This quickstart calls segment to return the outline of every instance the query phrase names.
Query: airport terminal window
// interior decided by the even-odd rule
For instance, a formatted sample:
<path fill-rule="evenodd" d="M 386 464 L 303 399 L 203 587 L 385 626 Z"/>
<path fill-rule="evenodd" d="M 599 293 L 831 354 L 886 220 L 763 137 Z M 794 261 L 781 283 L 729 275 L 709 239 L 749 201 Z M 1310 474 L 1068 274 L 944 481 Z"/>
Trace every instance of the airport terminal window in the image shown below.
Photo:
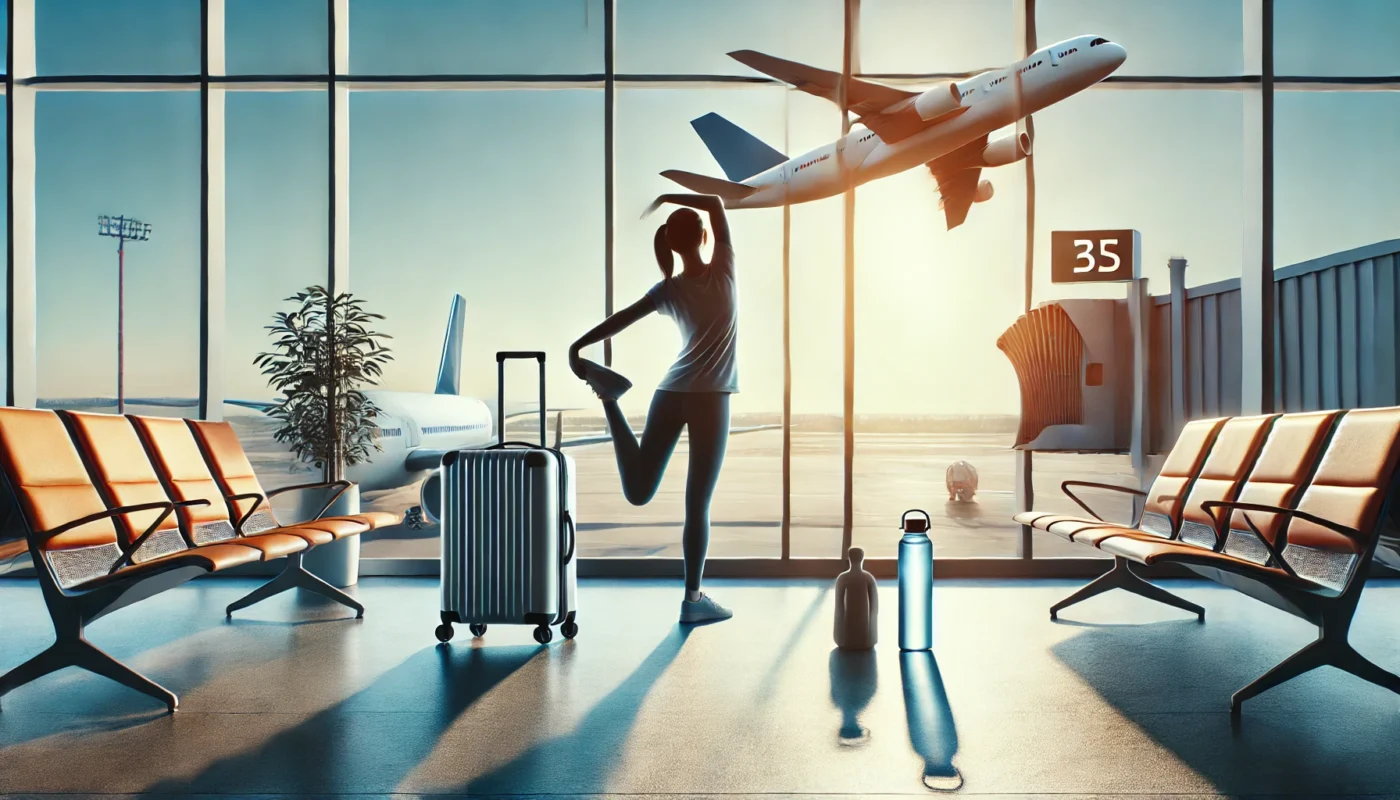
<path fill-rule="evenodd" d="M 350 68 L 355 75 L 544 74 L 601 73 L 603 69 L 603 0 L 453 0 L 349 0 Z"/>
<path fill-rule="evenodd" d="M 387 318 L 378 325 L 390 336 L 395 359 L 386 369 L 381 389 L 417 394 L 397 405 L 412 418 L 384 422 L 405 429 L 406 439 L 385 447 L 454 446 L 491 441 L 486 428 L 437 432 L 433 428 L 476 425 L 496 403 L 496 351 L 544 349 L 548 355 L 549 405 L 583 410 L 565 415 L 565 439 L 595 436 L 602 432 L 601 413 L 592 393 L 567 369 L 568 344 L 604 317 L 602 91 L 592 89 L 547 91 L 367 91 L 350 93 L 350 199 L 351 289 Z M 394 472 L 392 457 L 361 480 L 363 507 L 400 513 L 419 504 L 420 477 Z M 580 546 L 587 553 L 592 521 L 607 518 L 594 506 L 602 469 L 616 481 L 610 448 L 582 447 L 570 451 L 579 462 Z M 453 297 L 465 297 L 459 404 L 433 397 Z M 364 544 L 366 557 L 437 557 L 437 528 L 378 529 Z M 537 373 L 532 365 L 513 365 L 508 375 L 507 409 L 535 404 Z M 538 435 L 532 416 L 509 428 L 510 439 L 528 439 Z M 626 505 L 615 487 L 606 500 Z M 470 397 L 486 403 L 472 407 Z"/>
<path fill-rule="evenodd" d="M 226 72 L 231 75 L 248 74 L 261 75 L 284 74 L 309 75 L 326 73 L 328 61 L 327 10 L 325 0 L 225 0 L 225 48 Z"/>
<path fill-rule="evenodd" d="M 947 231 L 936 182 L 922 168 L 867 184 L 857 190 L 856 251 L 856 335 L 854 521 L 853 542 L 873 558 L 895 556 L 900 515 L 909 508 L 923 508 L 933 516 L 935 557 L 1015 557 L 1019 528 L 1012 523 L 1014 458 L 1010 450 L 1018 418 L 1019 392 L 1012 366 L 995 347 L 996 337 L 1020 315 L 1024 249 L 1024 179 L 1019 165 L 981 171 L 981 179 L 993 182 L 996 194 L 987 202 L 974 204 L 962 226 Z M 968 461 L 980 475 L 974 502 L 948 502 L 945 471 L 957 461 Z"/>
<path fill-rule="evenodd" d="M 226 400 L 268 402 L 278 399 L 253 361 L 258 353 L 266 351 L 270 342 L 266 328 L 277 312 L 290 310 L 285 298 L 309 286 L 325 284 L 328 273 L 328 101 L 324 92 L 228 92 L 225 98 L 225 154 L 226 252 L 224 358 L 224 389 Z M 226 402 L 221 411 L 238 432 L 261 483 L 267 489 L 319 480 L 318 471 L 294 458 L 288 449 L 271 438 L 279 423 L 254 408 Z M 277 499 L 294 508 L 297 498 L 290 493 Z"/>
<path fill-rule="evenodd" d="M 1355 76 L 1389 76 L 1400 74 L 1400 54 L 1395 46 L 1395 36 L 1400 27 L 1400 5 L 1390 0 L 1331 0 L 1323 4 L 1311 0 L 1275 0 L 1275 68 L 1278 75 Z"/>
<path fill-rule="evenodd" d="M 1395 213 L 1395 187 L 1400 184 L 1400 152 L 1393 133 L 1400 128 L 1400 92 L 1280 92 L 1275 98 L 1275 264 L 1279 267 L 1400 236 Z M 1336 153 L 1346 153 L 1346 161 L 1364 168 L 1348 168 L 1336 163 Z"/>
<path fill-rule="evenodd" d="M 843 46 L 843 9 L 841 0 L 713 0 L 701 4 L 687 0 L 617 0 L 617 70 L 622 74 L 762 75 L 725 55 L 731 51 L 746 49 L 831 70 L 840 70 Z"/>
<path fill-rule="evenodd" d="M 152 226 L 149 240 L 125 243 L 125 393 L 128 413 L 174 416 L 194 416 L 199 394 L 200 244 L 200 131 L 199 94 L 191 92 L 40 92 L 36 104 L 36 230 L 38 395 L 41 406 L 114 412 L 117 391 L 118 241 L 98 234 L 98 215 L 130 215 Z"/>
<path fill-rule="evenodd" d="M 672 168 L 713 175 L 722 173 L 689 121 L 714 111 L 777 149 L 784 149 L 784 89 L 625 89 L 617 92 L 617 215 L 615 263 L 616 304 L 619 309 L 635 301 L 661 278 L 651 240 L 671 207 L 643 221 L 637 213 L 659 194 L 684 190 L 658 174 Z M 781 422 L 783 376 L 781 299 L 782 213 L 780 209 L 752 209 L 729 213 L 737 258 L 736 270 L 740 295 L 740 391 L 731 401 L 731 423 L 736 429 L 770 425 Z M 730 436 L 726 461 L 712 505 L 711 556 L 777 556 L 781 541 L 781 431 L 759 430 Z M 600 527 L 579 535 L 584 555 L 642 555 L 679 556 L 685 469 L 669 469 L 655 500 L 641 508 L 630 506 L 622 497 L 610 450 L 600 456 L 610 470 L 595 518 Z M 653 392 L 676 356 L 679 339 L 673 321 L 653 314 L 614 342 L 614 365 L 637 385 L 620 403 L 639 431 Z M 684 439 L 672 463 L 684 465 Z"/>
<path fill-rule="evenodd" d="M 862 0 L 860 11 L 860 69 L 867 74 L 973 73 L 1006 65 L 1016 60 L 1015 11 L 1013 0 Z"/>
<path fill-rule="evenodd" d="M 1169 3 L 1138 3 L 1119 0 L 1039 0 L 1036 4 L 1036 32 L 1042 47 L 1091 32 L 1123 44 L 1128 53 L 1127 61 L 1116 71 L 1118 75 L 1171 75 L 1194 76 L 1240 75 L 1243 71 L 1243 10 L 1241 0 L 1174 0 Z"/>
<path fill-rule="evenodd" d="M 0 146 L 4 151 L 8 151 L 8 126 L 3 124 L 8 114 L 8 98 L 0 97 L 0 129 Z M 9 325 L 0 325 L 0 358 L 8 358 Z M 5 397 L 8 389 L 8 370 L 4 361 L 0 359 L 0 397 Z M 0 281 L 0 314 L 8 307 L 8 281 Z M 9 199 L 9 192 L 0 192 L 0 219 L 8 217 Z M 7 252 L 9 232 L 8 226 L 0 226 L 0 252 Z M 0 166 L 0 178 L 8 183 L 8 158 Z"/>
<path fill-rule="evenodd" d="M 197 75 L 200 70 L 201 31 L 201 0 L 37 0 L 34 4 L 37 71 L 42 75 Z"/>

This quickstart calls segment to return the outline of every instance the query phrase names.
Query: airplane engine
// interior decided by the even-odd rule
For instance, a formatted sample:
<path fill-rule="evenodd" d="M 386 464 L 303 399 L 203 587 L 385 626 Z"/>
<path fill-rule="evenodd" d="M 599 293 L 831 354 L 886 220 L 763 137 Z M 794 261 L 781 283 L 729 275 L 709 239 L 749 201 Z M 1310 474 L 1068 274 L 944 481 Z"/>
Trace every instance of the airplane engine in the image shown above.
<path fill-rule="evenodd" d="M 955 110 L 961 106 L 961 93 L 957 85 L 951 82 L 942 86 L 927 91 L 917 96 L 914 100 L 914 107 L 920 118 L 926 122 L 943 116 Z"/>
<path fill-rule="evenodd" d="M 981 180 L 978 185 L 973 198 L 973 203 L 979 203 L 984 202 L 992 198 L 994 194 L 994 188 L 991 182 L 987 180 Z"/>
<path fill-rule="evenodd" d="M 988 167 L 996 167 L 1011 164 L 1023 159 L 1032 153 L 1032 142 L 1028 133 L 1022 131 L 1015 137 L 1004 137 L 991 142 L 983 150 L 981 156 L 981 166 Z"/>
<path fill-rule="evenodd" d="M 422 482 L 420 489 L 420 502 L 421 514 L 428 524 L 436 524 L 440 522 L 438 513 L 441 505 L 441 472 L 434 472 Z"/>

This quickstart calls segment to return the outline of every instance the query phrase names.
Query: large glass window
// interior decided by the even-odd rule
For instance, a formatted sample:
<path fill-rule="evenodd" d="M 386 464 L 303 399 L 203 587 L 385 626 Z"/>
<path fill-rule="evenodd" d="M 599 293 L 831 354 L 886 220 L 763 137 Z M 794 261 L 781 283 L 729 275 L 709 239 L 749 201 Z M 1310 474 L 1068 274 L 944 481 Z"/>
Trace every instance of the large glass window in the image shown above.
<path fill-rule="evenodd" d="M 1015 60 L 1017 51 L 1014 3 L 1010 0 L 863 0 L 860 9 L 860 71 L 869 74 L 912 74 L 972 72 L 1003 66 Z"/>
<path fill-rule="evenodd" d="M 38 394 L 41 405 L 113 412 L 117 392 L 119 239 L 99 235 L 99 215 L 133 217 L 151 226 L 150 239 L 124 242 L 125 390 L 128 412 L 161 415 L 193 415 L 199 394 L 200 244 L 200 124 L 198 92 L 40 92 L 36 109 L 36 213 Z"/>
<path fill-rule="evenodd" d="M 222 412 L 238 432 L 262 484 L 267 488 L 318 481 L 318 471 L 294 458 L 288 449 L 271 438 L 278 424 L 250 405 L 278 399 L 254 364 L 256 355 L 269 349 L 268 326 L 276 312 L 291 309 L 285 298 L 309 286 L 326 284 L 328 273 L 328 107 L 326 91 L 318 92 L 229 92 L 226 97 L 226 255 L 224 359 L 226 404 Z M 294 504 L 296 497 L 282 496 Z"/>
<path fill-rule="evenodd" d="M 935 179 L 923 168 L 872 182 L 857 190 L 856 267 L 856 368 L 855 543 L 874 556 L 894 556 L 899 516 L 909 508 L 925 508 L 935 519 L 934 540 L 940 554 L 950 557 L 1014 555 L 1011 434 L 1015 429 L 1019 395 L 1013 369 L 996 349 L 995 340 L 1021 311 L 1021 276 L 1023 272 L 1024 180 L 1020 166 L 982 171 L 996 189 L 990 201 L 975 204 L 963 225 L 948 231 Z M 947 500 L 945 471 L 957 461 L 968 461 L 979 473 L 978 495 L 973 503 Z"/>
<path fill-rule="evenodd" d="M 324 74 L 328 69 L 327 3 L 323 0 L 225 0 L 225 56 L 227 73 L 231 75 Z"/>
<path fill-rule="evenodd" d="M 617 0 L 617 69 L 622 74 L 762 75 L 725 55 L 734 50 L 754 50 L 780 58 L 832 70 L 840 70 L 843 44 L 844 16 L 842 0 L 713 0 L 701 3 L 690 0 Z"/>
<path fill-rule="evenodd" d="M 1396 221 L 1396 186 L 1400 184 L 1400 151 L 1394 133 L 1400 129 L 1400 92 L 1280 92 L 1275 98 L 1275 265 L 1283 266 L 1400 236 L 1400 227 Z"/>
<path fill-rule="evenodd" d="M 1274 36 L 1276 74 L 1291 76 L 1392 76 L 1400 73 L 1400 54 L 1394 44 L 1396 32 L 1400 29 L 1400 4 L 1390 0 L 1275 0 Z"/>
<path fill-rule="evenodd" d="M 200 71 L 201 32 L 201 0 L 35 0 L 35 27 L 37 68 L 40 75 L 197 75 Z"/>
<path fill-rule="evenodd" d="M 405 394 L 384 401 L 402 437 L 387 437 L 375 473 L 362 476 L 362 496 L 365 507 L 400 512 L 419 503 L 419 484 L 426 471 L 411 474 L 403 468 L 403 447 L 443 448 L 490 442 L 489 431 L 470 427 L 495 403 L 497 350 L 544 350 L 548 353 L 550 406 L 582 409 L 583 422 L 565 415 L 565 438 L 600 429 L 596 400 L 567 367 L 567 346 L 604 315 L 602 91 L 594 90 L 507 91 L 355 92 L 350 97 L 351 290 L 386 318 L 378 327 L 393 337 L 394 362 L 387 367 L 381 389 Z M 461 399 L 434 397 L 451 304 L 458 293 L 466 300 L 461 357 Z M 438 544 L 436 528 L 377 530 L 364 551 L 369 556 L 436 556 Z M 609 517 L 594 502 L 598 467 L 615 476 L 610 459 L 588 460 L 586 446 L 573 453 L 580 463 L 580 549 L 588 555 L 594 524 Z M 508 373 L 507 410 L 535 407 L 536 375 L 532 365 Z M 512 439 L 534 434 L 534 428 L 522 428 Z"/>
<path fill-rule="evenodd" d="M 350 68 L 357 75 L 537 74 L 602 73 L 603 34 L 602 0 L 454 0 L 349 0 Z"/>
<path fill-rule="evenodd" d="M 1087 33 L 1094 33 L 1121 44 L 1128 52 L 1127 60 L 1118 70 L 1118 75 L 1193 76 L 1239 76 L 1243 70 L 1243 12 L 1240 0 L 1172 0 L 1168 2 L 1124 2 L 1120 0 L 1040 0 L 1036 4 L 1036 23 L 1038 40 L 1042 46 Z"/>
<path fill-rule="evenodd" d="M 716 112 L 778 149 L 784 143 L 786 91 L 778 88 L 722 89 L 626 89 L 618 92 L 617 189 L 618 207 L 615 279 L 617 308 L 633 303 L 661 278 L 653 248 L 654 233 L 674 207 L 665 207 L 653 217 L 640 221 L 637 214 L 661 193 L 687 191 L 658 174 L 668 168 L 712 175 L 722 174 L 689 122 L 707 113 Z M 740 391 L 730 402 L 733 429 L 769 427 L 781 422 L 783 375 L 782 348 L 782 210 L 757 209 L 728 212 L 737 256 L 736 269 L 740 295 L 739 347 Z M 757 430 L 732 435 L 712 509 L 711 555 L 718 556 L 773 556 L 779 553 L 781 525 L 781 431 Z M 655 501 L 642 508 L 627 505 L 618 483 L 604 499 L 620 556 L 636 553 L 679 556 L 687 455 L 683 438 Z M 653 392 L 676 356 L 679 338 L 672 320 L 654 314 L 616 340 L 613 364 L 638 387 L 622 399 L 622 406 L 640 432 Z M 615 465 L 608 480 L 617 481 Z"/>

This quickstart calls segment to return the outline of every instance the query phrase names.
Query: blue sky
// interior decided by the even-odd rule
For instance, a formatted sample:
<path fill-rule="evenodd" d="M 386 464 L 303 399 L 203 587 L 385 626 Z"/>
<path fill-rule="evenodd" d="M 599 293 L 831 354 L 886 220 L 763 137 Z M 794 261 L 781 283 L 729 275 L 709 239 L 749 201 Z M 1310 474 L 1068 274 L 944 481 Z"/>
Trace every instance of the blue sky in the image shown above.
<path fill-rule="evenodd" d="M 384 315 L 399 358 L 385 377 L 391 389 L 430 390 L 451 294 L 468 296 L 467 390 L 493 391 L 491 350 L 545 346 L 557 362 L 551 394 L 559 403 L 587 403 L 588 395 L 563 373 L 564 346 L 603 314 L 601 90 L 457 92 L 356 92 L 351 99 L 351 288 Z M 97 214 L 133 213 L 154 225 L 153 239 L 128 249 L 128 392 L 191 396 L 198 386 L 199 96 L 191 92 L 44 92 L 37 110 L 40 396 L 110 395 L 114 390 L 115 251 L 94 229 Z M 943 231 L 932 180 L 914 171 L 860 189 L 857 205 L 858 413 L 1014 412 L 1015 377 L 993 343 L 1020 311 L 1023 175 L 1015 166 L 987 172 L 998 193 L 955 232 Z M 1132 226 L 1142 231 L 1151 289 L 1164 292 L 1166 256 L 1186 254 L 1193 285 L 1238 276 L 1242 217 L 1242 96 L 1231 91 L 1088 92 L 1037 116 L 1038 260 L 1045 264 L 1050 229 Z M 227 100 L 228 382 L 230 396 L 268 396 L 251 364 L 279 298 L 323 278 L 326 255 L 326 97 L 320 92 L 230 93 Z M 1277 100 L 1277 261 L 1282 265 L 1400 235 L 1399 93 L 1281 93 Z M 359 74 L 430 72 L 554 73 L 601 71 L 601 0 L 351 0 L 351 70 Z M 617 303 L 629 303 L 657 278 L 649 239 L 656 221 L 635 218 L 651 197 L 672 187 L 655 173 L 669 167 L 717 173 L 687 121 L 713 109 L 790 154 L 818 146 L 838 134 L 838 116 L 822 101 L 779 89 L 624 88 L 617 105 Z M 750 73 L 723 53 L 746 46 L 825 66 L 840 64 L 841 8 L 837 0 L 618 1 L 618 60 L 624 73 Z M 43 74 L 182 74 L 198 68 L 198 0 L 39 0 L 38 63 Z M 1239 4 L 1233 0 L 1040 0 L 1042 41 L 1093 31 L 1125 44 L 1124 74 L 1238 74 L 1243 61 Z M 1010 0 L 865 0 L 861 47 L 867 72 L 971 70 L 1009 61 L 1015 50 Z M 840 412 L 841 207 L 835 200 L 793 209 L 794 406 L 799 413 Z M 1400 3 L 1378 0 L 1277 0 L 1279 73 L 1400 74 Z M 781 211 L 735 213 L 742 295 L 741 410 L 776 411 L 781 397 Z M 226 0 L 229 73 L 312 73 L 325 69 L 325 4 L 320 0 Z M 617 342 L 617 363 L 642 386 L 660 377 L 676 344 L 667 321 L 653 319 Z M 1037 300 L 1058 296 L 1043 276 L 1036 284 Z"/>

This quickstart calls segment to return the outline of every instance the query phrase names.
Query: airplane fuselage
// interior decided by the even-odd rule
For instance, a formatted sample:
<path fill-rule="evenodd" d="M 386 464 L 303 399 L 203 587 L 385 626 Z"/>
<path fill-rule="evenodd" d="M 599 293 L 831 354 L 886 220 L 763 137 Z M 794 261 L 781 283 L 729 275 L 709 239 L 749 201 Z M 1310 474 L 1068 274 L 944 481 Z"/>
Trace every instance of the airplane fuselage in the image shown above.
<path fill-rule="evenodd" d="M 1104 79 L 1122 63 L 1127 54 L 1119 44 L 1108 42 L 1091 47 L 1094 36 L 1086 35 L 1057 43 L 1005 68 L 982 73 L 956 83 L 965 110 L 895 143 L 886 143 L 872 131 L 858 126 L 841 139 L 784 162 L 743 182 L 759 190 L 745 197 L 726 200 L 726 208 L 764 208 L 817 200 L 840 194 L 848 186 L 856 186 L 925 164 L 1081 91 Z"/>
<path fill-rule="evenodd" d="M 372 453 L 371 461 L 347 467 L 346 478 L 360 485 L 362 492 L 401 487 L 423 478 L 429 471 L 409 469 L 408 458 L 416 450 L 438 451 L 481 447 L 494 442 L 494 428 L 491 409 L 481 401 L 468 396 L 373 390 L 364 393 L 381 412 L 376 419 L 382 452 Z"/>

